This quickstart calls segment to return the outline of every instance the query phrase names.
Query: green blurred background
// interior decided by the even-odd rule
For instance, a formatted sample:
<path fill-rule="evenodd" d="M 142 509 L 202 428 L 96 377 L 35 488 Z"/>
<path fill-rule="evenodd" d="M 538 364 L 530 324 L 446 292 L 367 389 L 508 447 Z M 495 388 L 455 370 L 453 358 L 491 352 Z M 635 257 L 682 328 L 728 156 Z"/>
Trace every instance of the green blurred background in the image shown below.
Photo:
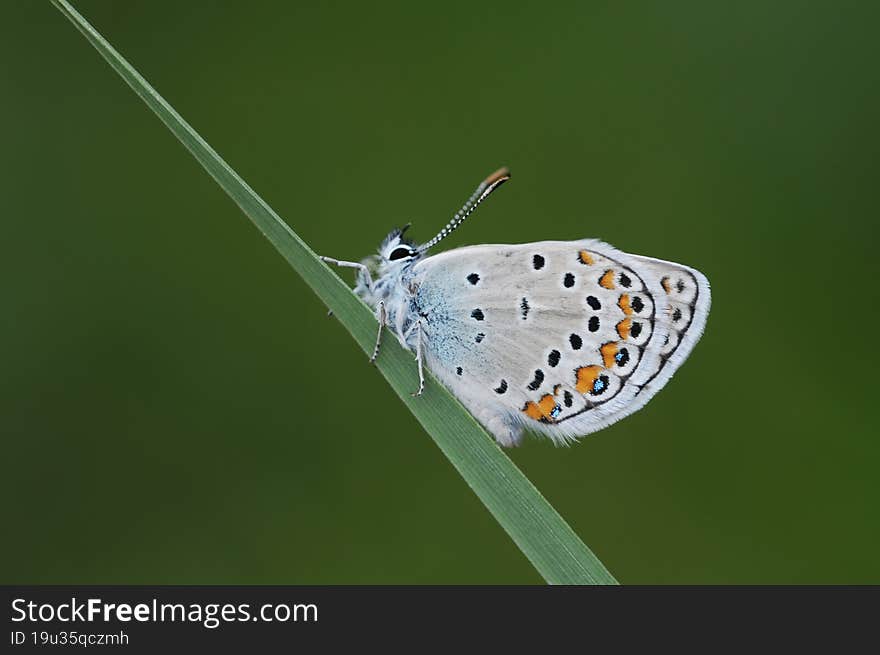
<path fill-rule="evenodd" d="M 355 260 L 371 252 L 391 226 L 412 220 L 415 239 L 431 237 L 485 174 L 505 163 L 514 177 L 447 245 L 600 237 L 627 251 L 680 261 L 706 272 L 715 298 L 705 337 L 668 387 L 642 411 L 568 450 L 533 440 L 511 455 L 623 583 L 879 583 L 877 351 L 878 119 L 878 4 L 861 2 L 619 3 L 242 3 L 81 0 L 75 5 L 318 252 Z M 538 583 L 540 578 L 317 299 L 149 111 L 48 2 L 6 2 L 0 47 L 2 146 L 0 425 L 2 432 L 2 583 Z"/>

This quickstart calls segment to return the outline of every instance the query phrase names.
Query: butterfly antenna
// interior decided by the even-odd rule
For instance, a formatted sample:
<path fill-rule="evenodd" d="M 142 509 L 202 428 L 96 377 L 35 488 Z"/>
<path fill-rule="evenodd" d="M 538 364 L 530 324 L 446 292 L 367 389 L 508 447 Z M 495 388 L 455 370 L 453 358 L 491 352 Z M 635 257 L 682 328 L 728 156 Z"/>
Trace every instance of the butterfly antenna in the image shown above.
<path fill-rule="evenodd" d="M 510 179 L 510 171 L 505 167 L 496 171 L 480 183 L 472 195 L 439 233 L 428 242 L 418 248 L 419 253 L 427 251 L 451 233 L 471 215 L 484 199 L 502 184 Z"/>

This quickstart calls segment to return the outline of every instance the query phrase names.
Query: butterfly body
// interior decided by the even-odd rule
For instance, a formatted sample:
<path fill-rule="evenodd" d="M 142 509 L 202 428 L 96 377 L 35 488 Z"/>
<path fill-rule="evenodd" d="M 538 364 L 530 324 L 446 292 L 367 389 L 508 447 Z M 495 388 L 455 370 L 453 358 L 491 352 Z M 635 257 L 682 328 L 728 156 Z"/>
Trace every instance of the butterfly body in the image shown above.
<path fill-rule="evenodd" d="M 411 350 L 503 446 L 516 445 L 527 431 L 546 435 L 559 445 L 600 429 L 638 410 L 661 388 L 694 347 L 705 325 L 710 299 L 708 281 L 698 271 L 678 264 L 627 254 L 597 240 L 547 241 L 514 245 L 482 245 L 459 248 L 431 256 L 403 239 L 403 230 L 392 231 L 377 255 L 361 262 L 356 292 L 376 309 L 380 322 L 392 329 L 402 344 Z M 479 187 L 471 201 L 470 212 L 489 192 Z"/>

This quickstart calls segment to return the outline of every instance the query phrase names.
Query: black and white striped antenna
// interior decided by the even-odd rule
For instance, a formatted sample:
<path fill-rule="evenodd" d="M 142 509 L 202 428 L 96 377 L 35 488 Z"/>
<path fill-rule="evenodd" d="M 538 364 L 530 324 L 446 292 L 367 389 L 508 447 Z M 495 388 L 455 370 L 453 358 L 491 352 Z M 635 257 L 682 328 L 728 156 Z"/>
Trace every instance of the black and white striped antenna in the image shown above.
<path fill-rule="evenodd" d="M 488 196 L 503 183 L 510 179 L 510 171 L 505 167 L 491 174 L 478 186 L 472 195 L 439 233 L 428 242 L 416 249 L 418 253 L 425 252 L 446 237 L 465 221 L 481 203 Z"/>

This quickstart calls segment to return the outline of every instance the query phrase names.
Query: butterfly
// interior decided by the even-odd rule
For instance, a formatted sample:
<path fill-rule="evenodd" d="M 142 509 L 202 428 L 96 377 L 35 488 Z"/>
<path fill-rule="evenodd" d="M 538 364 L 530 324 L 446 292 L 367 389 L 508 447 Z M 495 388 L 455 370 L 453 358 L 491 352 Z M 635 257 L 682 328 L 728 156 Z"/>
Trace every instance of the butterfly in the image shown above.
<path fill-rule="evenodd" d="M 425 388 L 424 365 L 444 384 L 503 447 L 518 445 L 526 432 L 541 434 L 561 446 L 601 429 L 637 411 L 661 389 L 688 356 L 703 332 L 710 306 L 709 282 L 701 272 L 677 263 L 624 253 L 598 240 L 546 241 L 514 245 L 478 245 L 458 248 L 430 256 L 427 252 L 462 224 L 488 196 L 511 177 L 505 167 L 487 177 L 441 231 L 421 246 L 404 237 L 409 226 L 392 230 L 376 253 L 357 263 L 322 257 L 326 263 L 357 269 L 356 293 L 375 309 L 379 327 L 371 362 L 379 355 L 383 328 L 391 329 L 403 346 L 415 353 L 419 377 L 418 396 Z"/>

